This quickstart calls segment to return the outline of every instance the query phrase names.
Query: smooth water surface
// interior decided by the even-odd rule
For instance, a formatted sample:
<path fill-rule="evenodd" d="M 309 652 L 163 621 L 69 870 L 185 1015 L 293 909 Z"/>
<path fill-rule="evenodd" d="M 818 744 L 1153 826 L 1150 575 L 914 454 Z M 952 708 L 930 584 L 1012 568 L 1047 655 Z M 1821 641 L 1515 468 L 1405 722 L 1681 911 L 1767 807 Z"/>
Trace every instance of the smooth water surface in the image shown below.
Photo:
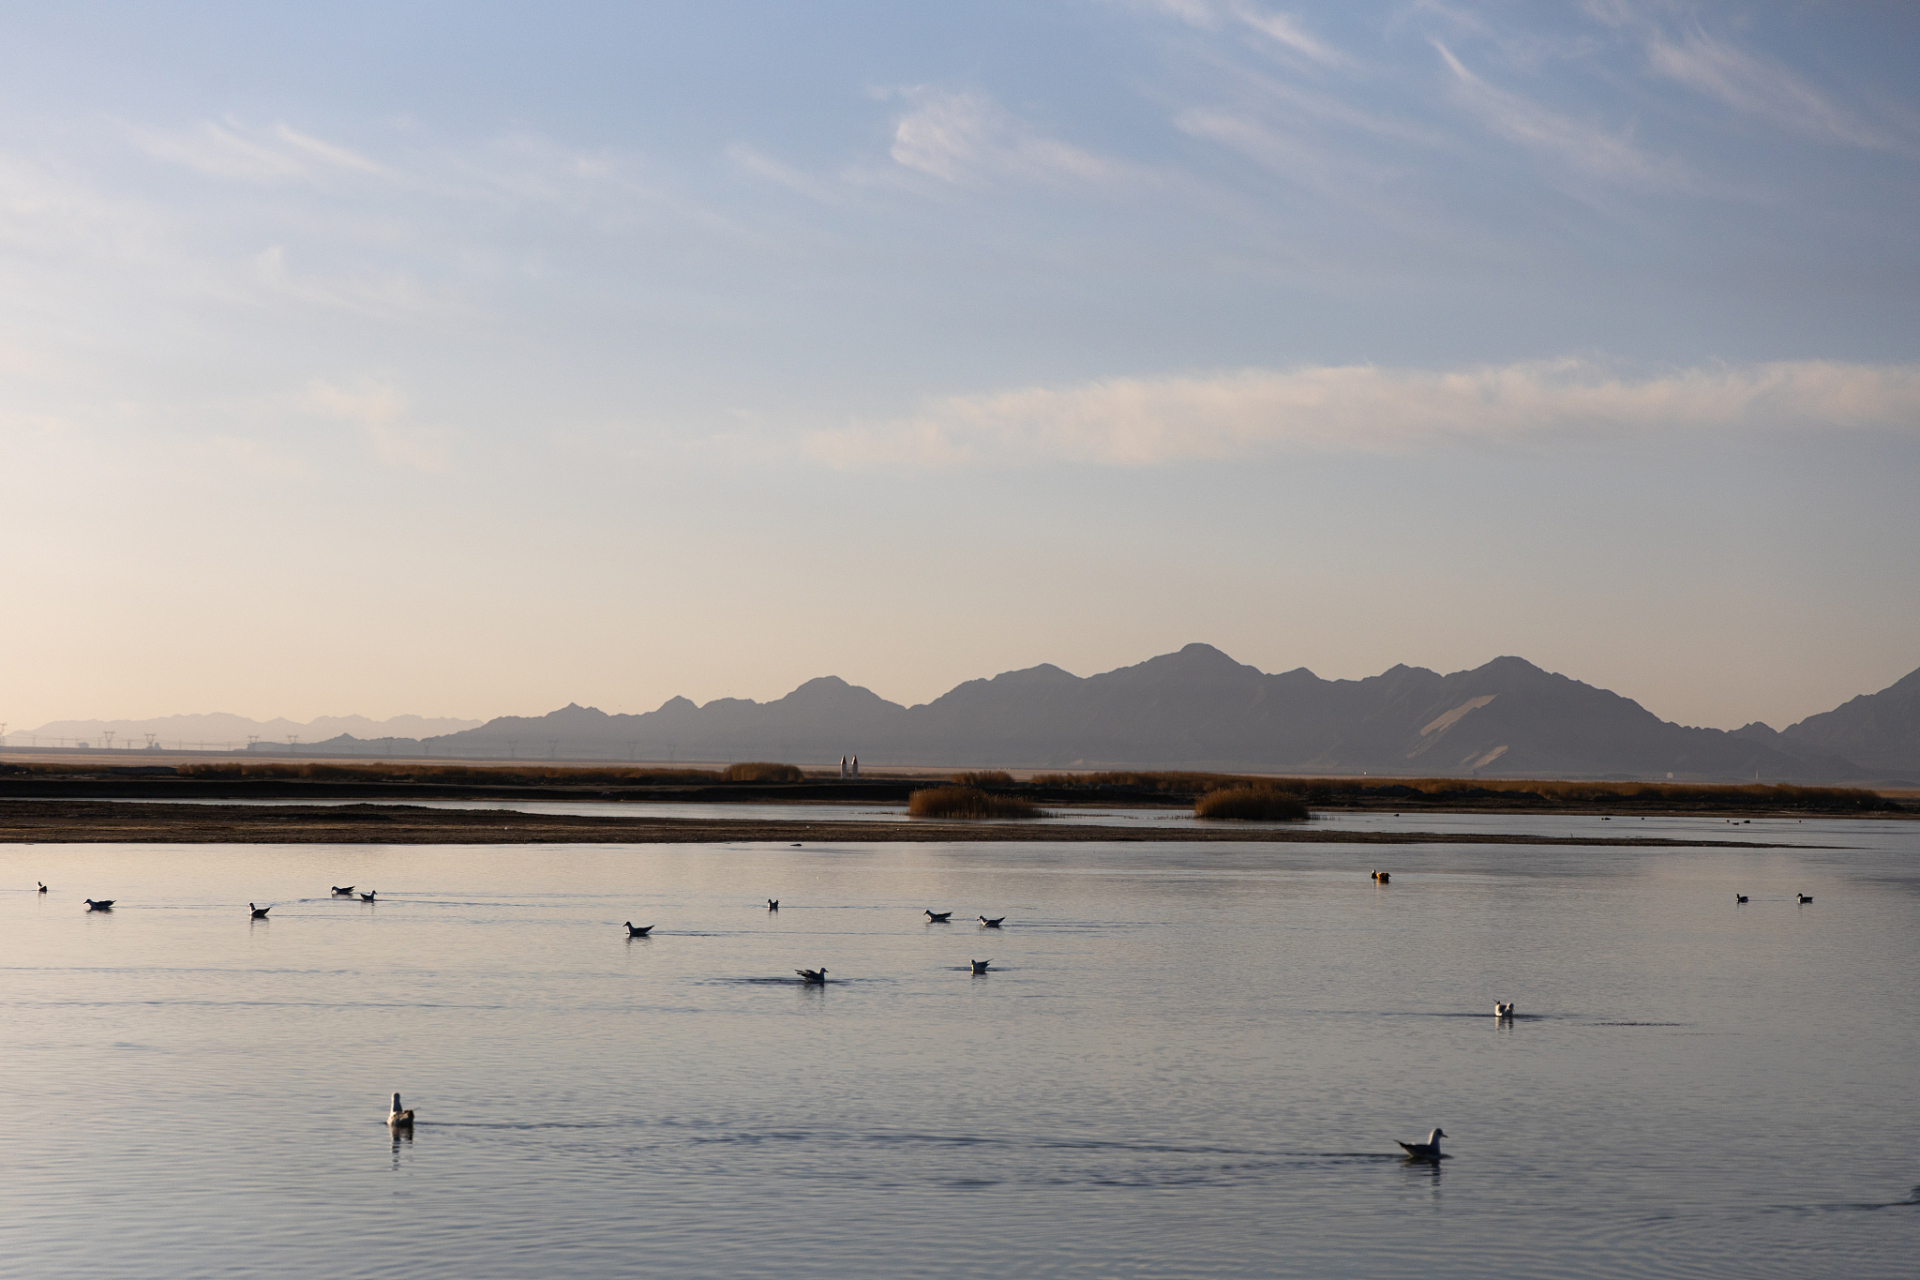
<path fill-rule="evenodd" d="M 17 846 L 0 850 L 0 883 L 54 890 L 0 893 L 7 1121 L 0 1128 L 0 1272 L 36 1276 L 1084 1276 L 1499 1275 L 1910 1276 L 1919 1242 L 1920 824 L 1824 821 L 1796 849 L 1692 850 L 1499 846 L 1003 845 L 425 847 Z M 1440 1167 L 1405 1164 L 1396 1145 L 1440 1124 L 1451 1135 Z M 393 1140 L 381 1119 L 393 1089 L 421 1114 L 412 1140 Z M 377 905 L 327 898 L 329 884 L 378 889 Z M 835 982 L 808 989 L 791 971 L 825 964 Z M 118 899 L 111 915 L 84 914 L 86 896 Z M 627 941 L 621 921 L 658 926 L 651 939 Z M 249 921 L 246 901 L 276 902 L 268 922 Z M 1522 1012 L 1510 1025 L 1490 1016 L 1503 997 Z"/>

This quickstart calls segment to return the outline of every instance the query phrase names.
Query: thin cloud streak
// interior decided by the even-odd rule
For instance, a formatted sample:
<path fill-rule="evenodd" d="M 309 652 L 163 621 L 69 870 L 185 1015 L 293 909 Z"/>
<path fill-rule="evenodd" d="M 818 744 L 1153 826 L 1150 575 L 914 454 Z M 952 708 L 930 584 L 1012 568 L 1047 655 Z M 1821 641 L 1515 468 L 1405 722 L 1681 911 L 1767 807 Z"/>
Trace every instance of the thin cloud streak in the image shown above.
<path fill-rule="evenodd" d="M 1874 365 L 1811 361 L 1690 369 L 1638 380 L 1619 377 L 1590 361 L 1562 360 L 1439 372 L 1358 366 L 1243 370 L 1211 376 L 1115 379 L 1060 389 L 1034 388 L 940 401 L 915 417 L 813 433 L 802 442 L 806 455 L 836 468 L 902 467 L 931 469 L 1069 464 L 1134 467 L 1249 458 L 1283 452 L 1401 454 L 1467 441 L 1512 441 L 1554 434 L 1603 436 L 1683 430 L 1886 428 L 1915 432 L 1920 421 L 1920 364 Z"/>
<path fill-rule="evenodd" d="M 1676 162 L 1647 154 L 1622 137 L 1560 115 L 1520 95 L 1498 88 L 1475 75 L 1439 40 L 1431 42 L 1454 76 L 1456 100 L 1494 133 L 1558 161 L 1579 172 L 1610 181 L 1664 187 L 1693 185 L 1686 173 Z"/>

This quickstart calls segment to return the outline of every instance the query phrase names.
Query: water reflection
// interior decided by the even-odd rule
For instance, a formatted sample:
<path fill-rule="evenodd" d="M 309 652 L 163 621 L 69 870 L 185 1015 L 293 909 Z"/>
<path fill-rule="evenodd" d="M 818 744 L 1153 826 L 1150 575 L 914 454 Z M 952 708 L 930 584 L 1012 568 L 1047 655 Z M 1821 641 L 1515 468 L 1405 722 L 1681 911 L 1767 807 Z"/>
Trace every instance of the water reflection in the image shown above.
<path fill-rule="evenodd" d="M 1886 1108 L 1911 1092 L 1920 1019 L 1920 872 L 1909 827 L 1864 826 L 1825 836 L 1834 851 L 1412 846 L 1395 851 L 1392 893 L 1370 891 L 1365 848 L 1327 845 L 983 846 L 470 848 L 90 846 L 60 850 L 59 880 L 118 890 L 136 904 L 109 933 L 0 894 L 0 1071 L 16 1111 L 63 1116 L 61 1127 L 12 1129 L 0 1152 L 9 1190 L 8 1266 L 35 1277 L 243 1274 L 271 1247 L 280 1274 L 423 1279 L 621 1273 L 640 1249 L 659 1273 L 769 1278 L 1214 1276 L 1271 1274 L 1790 1275 L 1814 1252 L 1850 1277 L 1910 1276 L 1913 1214 L 1836 1211 L 1898 1204 L 1914 1181 L 1910 1139 Z M 359 1126 L 396 1080 L 430 1081 L 441 1148 L 390 1129 L 390 1168 L 407 1182 L 381 1183 Z M 970 955 L 924 922 L 928 901 L 1018 912 L 988 948 L 999 983 L 956 983 Z M 1442 1200 L 1442 1163 L 1406 1162 L 1393 1143 L 1444 1119 L 1465 1153 Z M 234 929 L 233 883 L 289 903 L 290 914 L 252 948 Z M 380 918 L 296 902 L 345 878 L 392 889 Z M 273 1130 L 238 1149 L 205 1146 L 206 1115 L 273 1116 Z M 642 959 L 605 947 L 628 915 L 675 930 Z M 1497 994 L 1548 1012 L 1495 1021 L 1497 1044 L 1474 1027 Z M 21 885 L 50 872 L 43 850 L 0 852 Z M 802 905 L 775 916 L 743 890 L 777 884 Z M 791 973 L 825 961 L 835 996 Z M 1833 909 L 1783 912 L 1797 890 Z M 1808 1117 L 1796 1126 L 1755 1125 L 1756 1114 Z M 1727 914 L 1733 884 L 1756 905 Z"/>

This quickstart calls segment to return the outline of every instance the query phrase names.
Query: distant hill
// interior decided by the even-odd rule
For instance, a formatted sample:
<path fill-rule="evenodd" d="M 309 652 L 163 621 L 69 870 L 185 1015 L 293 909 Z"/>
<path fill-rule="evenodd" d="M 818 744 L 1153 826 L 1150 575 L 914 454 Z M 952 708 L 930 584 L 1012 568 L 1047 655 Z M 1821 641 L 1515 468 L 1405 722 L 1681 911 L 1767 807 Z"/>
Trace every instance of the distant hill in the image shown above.
<path fill-rule="evenodd" d="M 928 704 L 904 707 L 836 677 L 817 678 L 774 701 L 672 699 L 651 713 L 618 716 L 573 704 L 542 717 L 509 717 L 416 743 L 345 738 L 313 745 L 342 753 L 632 760 L 734 760 L 764 758 L 819 765 L 856 753 L 867 763 L 1041 767 L 1138 767 L 1344 774 L 1828 781 L 1920 773 L 1920 752 L 1912 749 L 1915 697 L 1873 703 L 1872 729 L 1823 730 L 1816 716 L 1781 735 L 1761 724 L 1731 733 L 1664 722 L 1631 700 L 1507 656 L 1449 676 L 1404 665 L 1360 681 L 1327 681 L 1304 669 L 1266 674 L 1202 643 L 1136 665 L 1084 678 L 1049 664 L 964 683 Z M 1827 743 L 1886 742 L 1872 767 Z M 1880 698 L 1920 681 L 1910 677 Z"/>
<path fill-rule="evenodd" d="M 95 748 L 105 746 L 110 732 L 115 746 L 144 746 L 146 734 L 155 734 L 156 745 L 168 748 L 222 749 L 246 746 L 250 736 L 285 745 L 290 735 L 305 743 L 347 735 L 365 738 L 414 739 L 457 732 L 481 725 L 479 720 L 402 715 L 379 722 L 359 715 L 322 717 L 303 723 L 280 718 L 264 722 L 227 713 L 177 715 L 143 720 L 79 720 L 57 721 L 9 734 L 5 740 L 9 746 L 44 745 L 74 745 L 84 742 Z"/>
<path fill-rule="evenodd" d="M 1834 710 L 1809 717 L 1785 730 L 1780 735 L 1790 750 L 1804 750 L 1842 756 L 1876 772 L 1900 774 L 1911 779 L 1920 779 L 1920 670 L 1916 670 L 1879 693 L 1858 696 Z"/>

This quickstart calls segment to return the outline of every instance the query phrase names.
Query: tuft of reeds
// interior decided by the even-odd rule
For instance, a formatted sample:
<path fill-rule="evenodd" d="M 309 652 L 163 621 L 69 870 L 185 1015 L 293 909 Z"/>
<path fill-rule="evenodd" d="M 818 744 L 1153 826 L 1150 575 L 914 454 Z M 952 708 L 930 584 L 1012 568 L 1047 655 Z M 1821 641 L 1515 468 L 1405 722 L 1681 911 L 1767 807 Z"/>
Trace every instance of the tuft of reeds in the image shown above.
<path fill-rule="evenodd" d="M 770 762 L 742 762 L 729 765 L 720 775 L 722 781 L 756 783 L 779 782 L 801 782 L 804 777 L 802 770 L 795 765 Z"/>
<path fill-rule="evenodd" d="M 1282 821 L 1305 820 L 1310 817 L 1308 806 L 1298 794 L 1280 789 L 1269 784 L 1220 788 L 1206 792 L 1194 803 L 1195 818 L 1208 819 L 1264 821 Z"/>
<path fill-rule="evenodd" d="M 915 790 L 909 795 L 908 812 L 911 817 L 962 819 L 1029 819 L 1049 816 L 1043 810 L 1028 801 L 1012 797 L 994 795 L 971 786 L 942 786 Z"/>
<path fill-rule="evenodd" d="M 1005 788 L 1014 786 L 1015 782 L 1011 775 L 1004 771 L 973 771 L 952 775 L 949 781 L 960 786 L 980 788 Z"/>

